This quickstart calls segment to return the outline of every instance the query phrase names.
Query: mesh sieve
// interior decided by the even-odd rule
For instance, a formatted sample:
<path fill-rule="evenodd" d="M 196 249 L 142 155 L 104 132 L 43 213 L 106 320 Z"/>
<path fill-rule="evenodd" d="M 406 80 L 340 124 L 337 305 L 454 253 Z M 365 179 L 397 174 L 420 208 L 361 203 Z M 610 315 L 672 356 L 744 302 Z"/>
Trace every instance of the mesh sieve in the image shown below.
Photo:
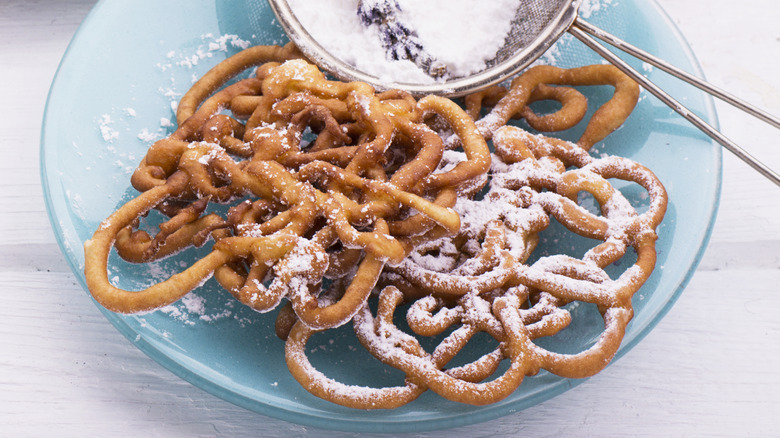
<path fill-rule="evenodd" d="M 599 43 L 596 38 L 626 53 L 652 65 L 754 116 L 775 127 L 780 129 L 780 119 L 763 111 L 660 59 L 582 20 L 577 14 L 582 0 L 522 0 L 515 14 L 510 31 L 503 45 L 494 58 L 487 62 L 484 70 L 466 77 L 448 78 L 444 81 L 424 84 L 406 83 L 394 83 L 391 87 L 403 89 L 416 95 L 437 94 L 453 97 L 462 96 L 499 83 L 527 67 L 540 57 L 564 34 L 568 32 L 640 84 L 645 89 L 765 177 L 780 187 L 780 175 L 762 163 L 633 68 L 629 64 Z M 339 79 L 350 81 L 356 80 L 366 82 L 380 89 L 387 88 L 381 79 L 359 70 L 332 55 L 313 38 L 296 18 L 289 5 L 287 0 L 268 0 L 273 12 L 292 41 L 316 64 Z M 386 2 L 393 0 L 359 0 L 363 1 Z"/>
<path fill-rule="evenodd" d="M 512 24 L 512 31 L 508 34 L 504 44 L 493 59 L 487 62 L 487 67 L 494 67 L 505 63 L 514 64 L 529 64 L 537 57 L 531 57 L 530 53 L 537 54 L 537 50 L 530 51 L 527 49 L 541 46 L 545 50 L 555 42 L 571 23 L 575 17 L 576 10 L 581 0 L 531 0 L 523 2 L 516 12 Z M 524 56 L 516 56 L 520 53 L 528 54 Z"/>
<path fill-rule="evenodd" d="M 524 0 L 516 12 L 512 24 L 512 29 L 494 58 L 486 61 L 486 69 L 467 77 L 452 77 L 444 81 L 423 84 L 403 82 L 393 83 L 392 88 L 400 88 L 417 95 L 434 94 L 445 95 L 453 97 L 465 95 L 477 90 L 496 84 L 526 68 L 548 50 L 574 21 L 581 0 Z M 314 62 L 337 78 L 348 81 L 357 80 L 369 83 L 380 89 L 387 88 L 386 82 L 381 79 L 358 69 L 335 56 L 313 38 L 296 17 L 286 0 L 267 0 L 279 22 L 292 41 Z"/>

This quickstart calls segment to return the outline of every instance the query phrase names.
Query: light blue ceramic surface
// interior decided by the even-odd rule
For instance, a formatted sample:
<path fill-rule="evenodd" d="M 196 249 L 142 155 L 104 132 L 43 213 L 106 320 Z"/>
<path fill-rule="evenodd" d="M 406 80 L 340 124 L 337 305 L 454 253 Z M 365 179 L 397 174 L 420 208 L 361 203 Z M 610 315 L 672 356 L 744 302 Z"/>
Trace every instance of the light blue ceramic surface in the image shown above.
<path fill-rule="evenodd" d="M 82 245 L 102 220 L 135 193 L 129 184 L 129 176 L 153 139 L 172 131 L 166 120 L 174 120 L 171 103 L 211 66 L 240 49 L 230 43 L 277 44 L 287 41 L 267 6 L 248 8 L 249 0 L 138 0 L 131 2 L 100 1 L 72 40 L 52 85 L 42 130 L 41 172 L 51 224 L 76 277 L 84 284 Z M 407 406 L 391 411 L 357 411 L 337 406 L 311 396 L 291 378 L 284 362 L 283 343 L 273 335 L 273 314 L 261 315 L 242 307 L 212 281 L 195 293 L 188 306 L 179 302 L 174 309 L 137 316 L 122 316 L 103 311 L 108 319 L 137 347 L 179 376 L 228 401 L 263 414 L 306 425 L 352 431 L 396 432 L 438 429 L 490 420 L 538 404 L 580 383 L 543 373 L 528 379 L 510 398 L 490 406 L 474 407 L 449 402 L 429 393 Z M 716 212 L 720 189 L 721 149 L 654 98 L 645 94 L 627 124 L 593 152 L 627 156 L 655 170 L 670 194 L 669 210 L 660 230 L 658 267 L 634 300 L 636 312 L 618 355 L 624 354 L 660 320 L 684 288 L 704 250 Z M 680 35 L 655 3 L 645 0 L 619 0 L 595 13 L 589 21 L 692 72 L 699 72 L 696 62 Z M 400 378 L 351 348 L 356 342 L 349 327 L 329 332 L 312 360 L 328 375 L 356 383 L 367 383 L 354 370 L 353 360 L 370 373 L 373 384 L 400 385 Z M 112 259 L 112 275 L 120 287 L 135 288 L 156 280 L 197 256 L 190 252 L 152 267 L 134 267 Z M 711 99 L 657 71 L 647 70 L 650 77 L 702 116 L 716 124 Z M 588 327 L 593 311 L 584 307 L 574 311 L 581 331 L 561 337 L 549 344 L 563 350 L 583 348 L 598 335 L 598 324 Z M 600 62 L 599 58 L 568 36 L 559 46 L 558 65 L 568 67 Z M 564 231 L 557 228 L 545 234 L 540 252 L 583 251 L 588 242 L 553 244 Z M 593 102 L 603 101 L 610 94 L 608 88 L 584 90 Z M 630 199 L 642 202 L 642 193 L 629 187 L 625 189 Z"/>

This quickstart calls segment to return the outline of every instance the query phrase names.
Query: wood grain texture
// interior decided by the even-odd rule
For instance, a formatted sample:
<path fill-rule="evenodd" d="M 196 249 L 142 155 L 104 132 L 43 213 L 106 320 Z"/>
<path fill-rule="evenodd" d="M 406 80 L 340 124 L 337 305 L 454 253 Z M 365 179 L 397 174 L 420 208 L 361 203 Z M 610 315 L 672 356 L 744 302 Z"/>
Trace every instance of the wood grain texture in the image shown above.
<path fill-rule="evenodd" d="M 72 35 L 95 1 L 82 0 L 5 0 L 0 6 L 0 146 L 5 159 L 0 161 L 0 294 L 0 436 L 27 437 L 47 436 L 78 437 L 160 436 L 169 437 L 216 436 L 322 437 L 351 435 L 313 429 L 261 416 L 229 404 L 179 379 L 140 352 L 110 325 L 79 286 L 58 249 L 46 215 L 39 179 L 39 130 L 49 84 Z M 558 436 L 777 436 L 780 406 L 780 190 L 729 155 L 725 154 L 722 203 L 709 248 L 696 274 L 670 313 L 639 345 L 605 371 L 567 393 L 532 408 L 491 422 L 452 430 L 408 436 L 445 437 Z M 775 0 L 658 0 L 684 33 L 710 81 L 775 113 L 780 113 L 780 11 Z M 780 133 L 718 102 L 717 107 L 723 131 L 775 168 L 780 170 Z"/>

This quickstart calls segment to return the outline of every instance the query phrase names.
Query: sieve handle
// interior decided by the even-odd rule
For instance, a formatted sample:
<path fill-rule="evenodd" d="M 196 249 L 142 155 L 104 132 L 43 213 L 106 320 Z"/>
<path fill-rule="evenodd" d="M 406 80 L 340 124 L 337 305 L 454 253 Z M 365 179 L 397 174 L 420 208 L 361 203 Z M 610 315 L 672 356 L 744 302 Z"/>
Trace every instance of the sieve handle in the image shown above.
<path fill-rule="evenodd" d="M 691 74 L 672 65 L 667 62 L 612 35 L 582 20 L 577 19 L 575 25 L 589 34 L 596 37 L 625 52 L 701 89 L 718 98 L 754 116 L 775 127 L 780 129 L 780 118 L 766 112 L 734 96 Z"/>
<path fill-rule="evenodd" d="M 590 35 L 592 35 L 637 58 L 646 62 L 719 98 L 780 129 L 780 119 L 773 116 L 669 64 L 664 61 L 609 34 L 578 18 L 567 31 L 640 84 L 644 88 L 699 129 L 771 181 L 780 187 L 780 175 L 755 158 L 746 151 L 687 108 L 620 58 L 604 47 Z"/>

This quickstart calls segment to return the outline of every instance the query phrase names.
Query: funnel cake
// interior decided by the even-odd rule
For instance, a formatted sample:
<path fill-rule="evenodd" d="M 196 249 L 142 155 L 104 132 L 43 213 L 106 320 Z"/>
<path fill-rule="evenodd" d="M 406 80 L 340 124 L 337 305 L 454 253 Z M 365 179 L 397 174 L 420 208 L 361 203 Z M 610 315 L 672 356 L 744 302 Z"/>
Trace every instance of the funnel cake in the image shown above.
<path fill-rule="evenodd" d="M 497 87 L 467 98 L 463 106 L 437 95 L 416 99 L 402 91 L 377 92 L 366 83 L 333 81 L 304 59 L 293 45 L 251 47 L 218 64 L 191 88 L 178 107 L 176 131 L 151 146 L 130 180 L 139 194 L 107 218 L 85 244 L 85 272 L 90 293 L 107 309 L 123 313 L 147 312 L 171 304 L 213 277 L 240 302 L 259 312 L 277 311 L 276 334 L 286 342 L 286 362 L 293 376 L 314 395 L 345 406 L 364 409 L 388 409 L 407 404 L 429 389 L 452 401 L 480 405 L 499 401 L 514 392 L 526 377 L 544 370 L 566 377 L 580 378 L 599 372 L 615 354 L 633 313 L 631 298 L 654 270 L 656 230 L 666 210 L 666 192 L 652 171 L 624 157 L 593 158 L 587 150 L 620 126 L 636 104 L 639 88 L 612 66 L 593 66 L 567 70 L 550 67 L 530 69 L 505 88 Z M 313 334 L 351 323 L 360 343 L 380 362 L 402 371 L 406 378 L 393 388 L 364 388 L 337 382 L 314 368 L 305 352 Z M 150 263 L 192 247 L 207 247 L 203 257 L 167 279 L 139 291 L 118 289 L 108 278 L 108 261 L 112 250 L 131 263 Z M 535 340 L 556 335 L 572 324 L 571 305 L 580 302 L 596 305 L 605 325 L 597 342 L 580 352 L 563 355 L 541 347 Z M 562 254 L 537 257 L 536 246 L 553 219 L 576 235 L 594 240 L 594 246 L 581 257 Z M 580 141 L 574 144 L 548 135 L 584 121 L 589 104 L 575 86 L 612 84 L 615 95 L 592 115 Z M 648 201 L 642 208 L 632 205 L 612 183 L 616 179 L 645 188 Z M 484 355 L 458 365 L 452 360 L 473 344 L 476 336 L 487 336 L 494 341 Z M 535 100 L 559 100 L 561 109 L 541 116 L 529 107 Z M 154 231 L 140 227 L 143 218 L 154 209 L 163 218 Z M 605 268 L 624 259 L 632 266 L 612 278 Z M 546 135 L 530 133 L 508 122 L 521 118 Z M 581 205 L 582 193 L 597 201 L 598 212 Z M 428 352 L 419 339 L 433 337 L 438 345 Z M 397 325 L 405 317 L 408 329 Z"/>

